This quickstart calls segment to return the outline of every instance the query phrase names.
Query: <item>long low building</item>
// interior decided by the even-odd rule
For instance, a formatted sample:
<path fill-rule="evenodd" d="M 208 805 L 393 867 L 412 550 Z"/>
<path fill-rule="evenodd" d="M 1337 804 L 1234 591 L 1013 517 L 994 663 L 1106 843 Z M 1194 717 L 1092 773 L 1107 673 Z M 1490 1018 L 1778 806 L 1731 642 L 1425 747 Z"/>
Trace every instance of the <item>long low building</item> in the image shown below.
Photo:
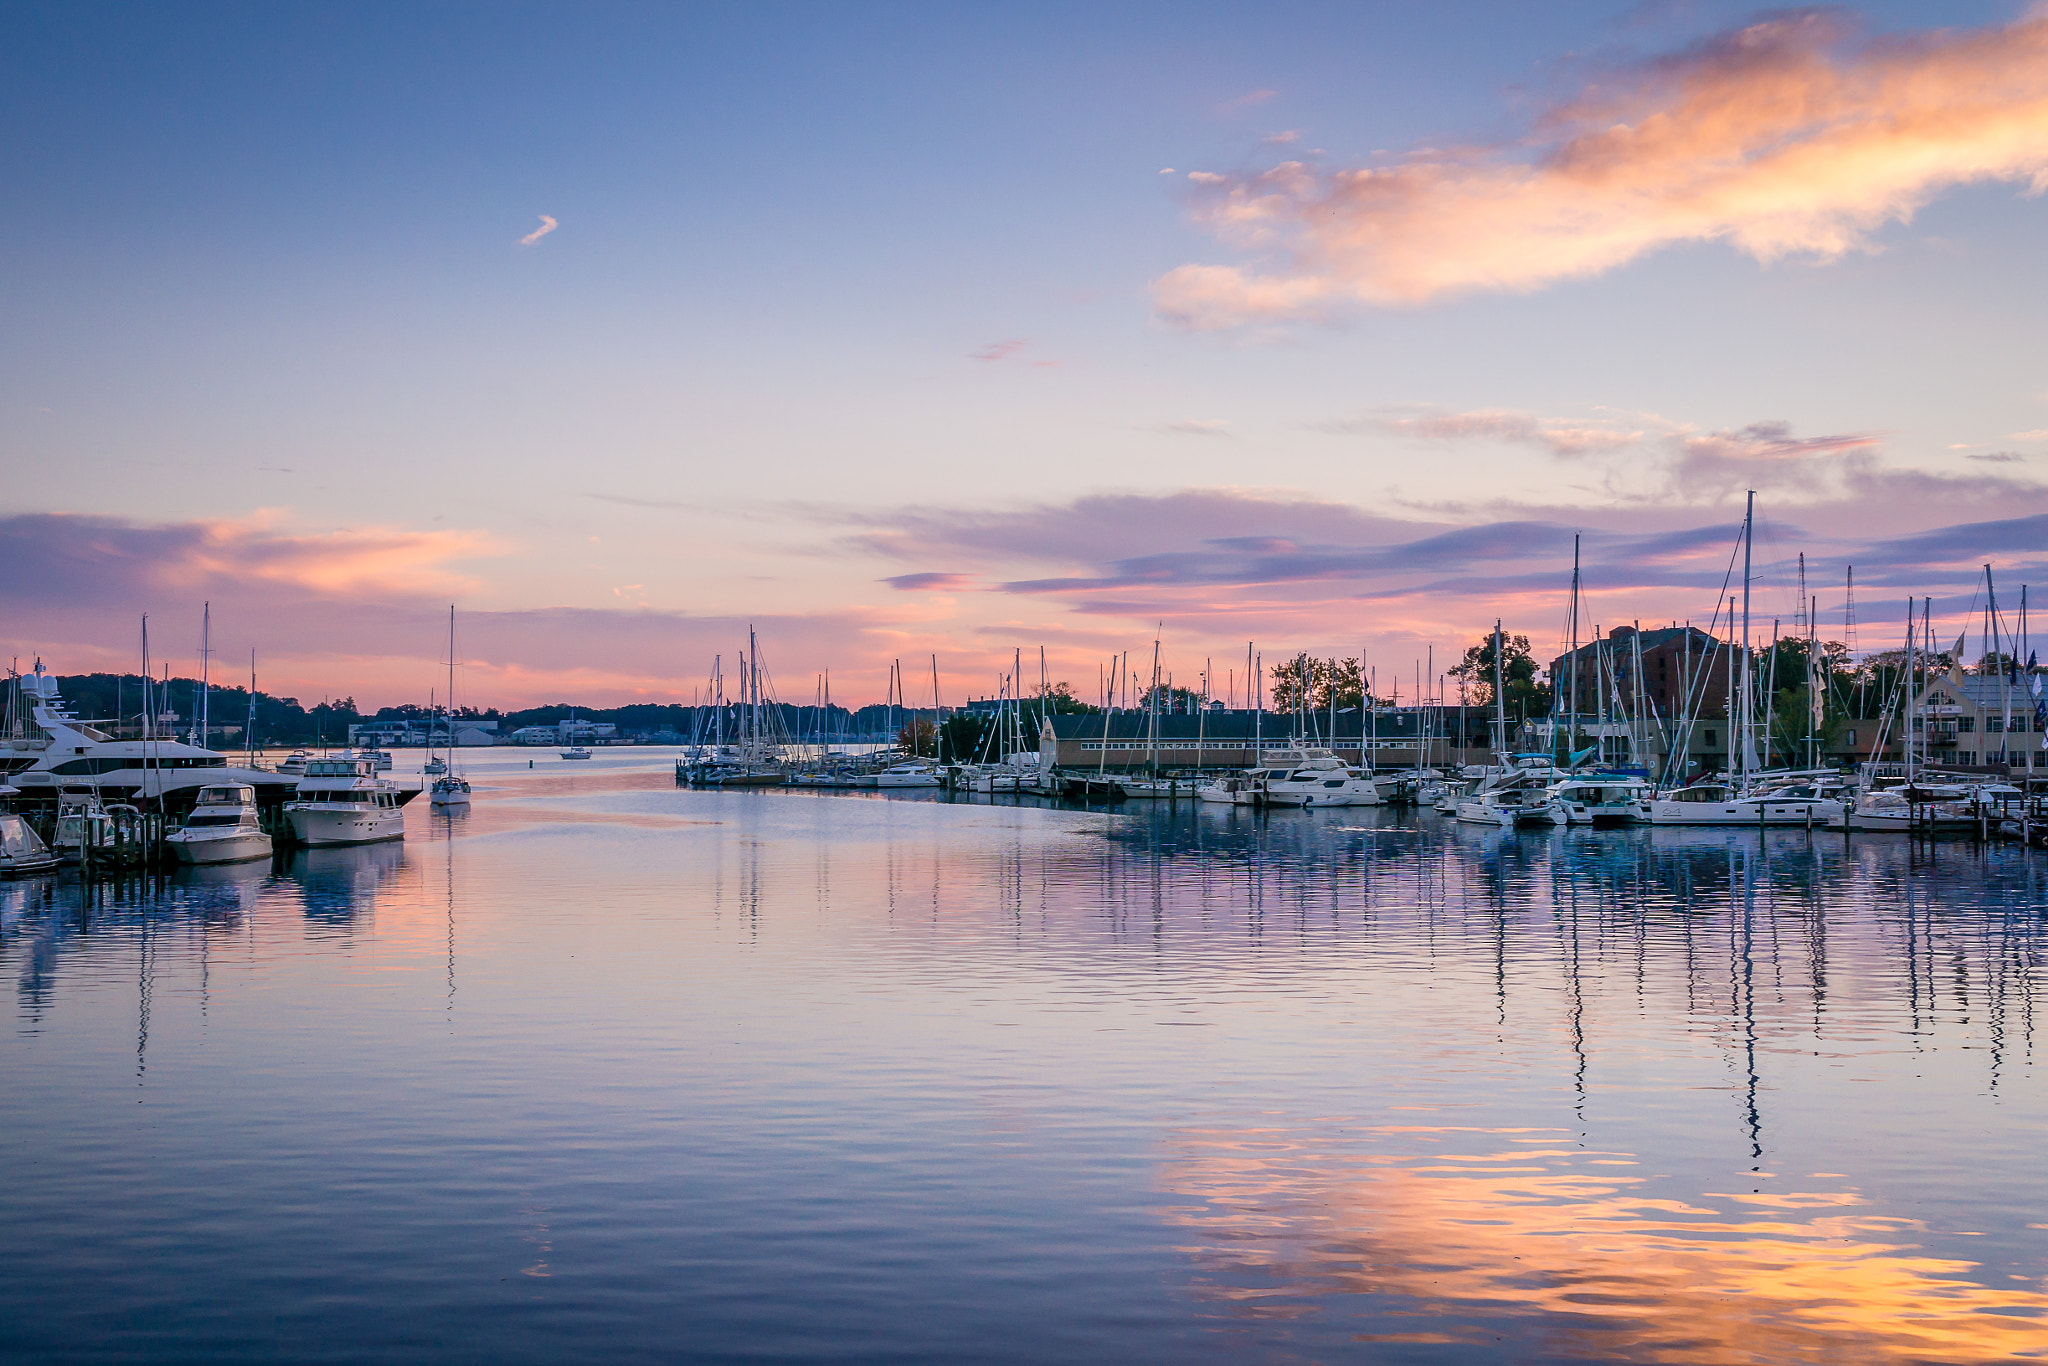
<path fill-rule="evenodd" d="M 1205 714 L 1171 714 L 1158 717 L 1155 737 L 1152 718 L 1142 711 L 1064 714 L 1051 718 L 1056 743 L 1054 761 L 1065 769 L 1128 772 L 1151 767 L 1155 757 L 1160 770 L 1249 768 L 1296 742 L 1292 716 L 1284 714 L 1213 710 Z M 1371 767 L 1386 768 L 1489 762 L 1493 755 L 1493 712 L 1486 707 L 1382 708 L 1362 717 L 1357 711 L 1338 713 L 1334 738 L 1328 734 L 1327 714 L 1299 742 L 1328 748 L 1348 762 L 1359 763 L 1363 754 Z"/>

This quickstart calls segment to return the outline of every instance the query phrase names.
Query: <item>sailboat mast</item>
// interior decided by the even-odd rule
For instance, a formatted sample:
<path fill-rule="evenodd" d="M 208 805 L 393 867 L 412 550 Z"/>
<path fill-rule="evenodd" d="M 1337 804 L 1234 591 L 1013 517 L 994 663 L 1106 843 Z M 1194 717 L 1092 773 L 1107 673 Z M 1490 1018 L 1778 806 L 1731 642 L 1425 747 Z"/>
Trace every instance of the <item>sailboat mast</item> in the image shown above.
<path fill-rule="evenodd" d="M 1564 757 L 1569 762 L 1572 746 L 1575 742 L 1578 708 L 1578 681 L 1580 671 L 1578 629 L 1580 578 L 1580 535 L 1575 533 L 1574 542 L 1574 559 L 1569 608 L 1570 652 L 1568 656 L 1570 667 L 1568 694 L 1567 730 L 1564 743 Z"/>
<path fill-rule="evenodd" d="M 204 605 L 202 636 L 202 675 L 200 687 L 200 700 L 198 709 L 198 745 L 203 748 L 209 748 L 207 738 L 209 715 L 210 671 L 210 601 Z"/>
<path fill-rule="evenodd" d="M 1744 552 L 1743 599 L 1742 606 L 1740 700 L 1742 720 L 1735 733 L 1740 739 L 1741 780 L 1746 783 L 1749 773 L 1749 743 L 1748 732 L 1752 719 L 1752 666 L 1750 650 L 1750 620 L 1752 572 L 1754 491 L 1748 491 L 1743 534 Z"/>

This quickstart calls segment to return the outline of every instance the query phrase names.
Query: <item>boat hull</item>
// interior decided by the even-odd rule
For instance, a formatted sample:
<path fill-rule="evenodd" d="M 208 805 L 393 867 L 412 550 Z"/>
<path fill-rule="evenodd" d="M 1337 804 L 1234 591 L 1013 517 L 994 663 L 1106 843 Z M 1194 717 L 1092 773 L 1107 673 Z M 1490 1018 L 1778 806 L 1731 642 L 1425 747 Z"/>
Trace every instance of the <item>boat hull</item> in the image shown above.
<path fill-rule="evenodd" d="M 271 836 L 259 830 L 236 830 L 219 835 L 177 830 L 164 838 L 179 862 L 198 865 L 241 862 L 270 857 L 274 851 Z"/>
<path fill-rule="evenodd" d="M 309 847 L 321 847 L 367 844 L 402 839 L 405 832 L 403 814 L 395 808 L 366 807 L 358 809 L 345 807 L 320 809 L 287 805 L 286 813 L 298 842 Z"/>

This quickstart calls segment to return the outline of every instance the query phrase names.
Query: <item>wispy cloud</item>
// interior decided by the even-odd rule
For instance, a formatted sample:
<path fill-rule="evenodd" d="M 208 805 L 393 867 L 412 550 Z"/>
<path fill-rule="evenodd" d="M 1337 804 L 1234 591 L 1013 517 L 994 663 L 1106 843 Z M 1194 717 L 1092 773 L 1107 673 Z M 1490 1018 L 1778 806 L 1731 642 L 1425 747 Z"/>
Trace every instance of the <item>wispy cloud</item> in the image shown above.
<path fill-rule="evenodd" d="M 1223 419 L 1190 419 L 1171 420 L 1162 424 L 1162 431 L 1173 434 L 1204 436 L 1229 436 L 1229 422 Z"/>
<path fill-rule="evenodd" d="M 558 223 L 554 217 L 544 214 L 539 216 L 541 226 L 532 232 L 519 239 L 519 245 L 530 246 L 537 244 L 543 237 L 556 230 Z"/>
<path fill-rule="evenodd" d="M 1261 144 L 1275 146 L 1292 144 L 1298 141 L 1301 135 L 1298 130 L 1285 130 L 1267 134 L 1261 140 Z"/>
<path fill-rule="evenodd" d="M 895 589 L 907 591 L 946 591 L 963 590 L 972 586 L 972 576 L 966 574 L 946 572 L 923 572 L 885 578 L 881 581 Z"/>
<path fill-rule="evenodd" d="M 999 362 L 1024 349 L 1029 345 L 1028 341 L 1021 339 L 1011 339 L 991 343 L 969 353 L 969 358 L 984 362 Z"/>
<path fill-rule="evenodd" d="M 1232 112 L 1242 109 L 1262 105 L 1276 97 L 1279 91 L 1262 87 L 1225 102 L 1218 107 L 1220 112 Z"/>
<path fill-rule="evenodd" d="M 1787 12 L 1714 37 L 1680 52 L 1604 73 L 1536 119 L 1525 137 L 1509 144 L 1446 151 L 1419 149 L 1398 165 L 1324 173 L 1300 162 L 1201 183 L 1193 212 L 1223 241 L 1265 256 L 1258 266 L 1187 264 L 1153 282 L 1160 316 L 1187 329 L 1211 329 L 1323 315 L 1353 305 L 1410 305 L 1473 291 L 1525 291 L 1600 273 L 1677 242 L 1726 241 L 1763 262 L 1799 254 L 1825 260 L 1870 245 L 1883 224 L 1905 221 L 1940 192 L 1971 182 L 2019 182 L 2034 194 L 2048 188 L 2048 15 L 2038 11 L 2010 25 L 1864 40 L 1832 10 Z"/>

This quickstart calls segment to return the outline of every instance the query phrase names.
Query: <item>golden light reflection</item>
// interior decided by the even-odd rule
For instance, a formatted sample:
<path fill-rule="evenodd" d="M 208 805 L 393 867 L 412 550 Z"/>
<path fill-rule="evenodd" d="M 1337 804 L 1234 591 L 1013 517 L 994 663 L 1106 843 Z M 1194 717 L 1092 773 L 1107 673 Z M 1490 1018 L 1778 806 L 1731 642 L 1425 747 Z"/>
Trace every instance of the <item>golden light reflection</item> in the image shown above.
<path fill-rule="evenodd" d="M 1629 1154 L 1587 1152 L 1526 1132 L 1402 1128 L 1347 1131 L 1394 1138 L 1411 1151 L 1397 1156 L 1325 1147 L 1299 1131 L 1188 1132 L 1164 1173 L 1167 1186 L 1204 1202 L 1170 1212 L 1175 1223 L 1200 1237 L 1184 1249 L 1201 1269 L 1196 1293 L 1240 1318 L 1292 1318 L 1312 1314 L 1315 1296 L 1380 1296 L 1387 1317 L 1414 1319 L 1415 1331 L 1360 1335 L 1359 1341 L 1495 1343 L 1512 1317 L 1516 1336 L 1538 1338 L 1547 1354 L 1590 1360 L 1678 1363 L 1807 1361 L 1986 1362 L 2048 1357 L 2048 1295 L 2024 1286 L 1994 1290 L 1968 1278 L 1979 1263 L 1930 1255 L 1916 1241 L 1921 1224 L 1872 1212 L 1854 1189 L 1703 1192 L 1691 1199 L 1653 1198 L 1645 1177 L 1590 1163 L 1627 1161 Z M 1477 1146 L 1498 1151 L 1429 1151 L 1439 1145 Z"/>

